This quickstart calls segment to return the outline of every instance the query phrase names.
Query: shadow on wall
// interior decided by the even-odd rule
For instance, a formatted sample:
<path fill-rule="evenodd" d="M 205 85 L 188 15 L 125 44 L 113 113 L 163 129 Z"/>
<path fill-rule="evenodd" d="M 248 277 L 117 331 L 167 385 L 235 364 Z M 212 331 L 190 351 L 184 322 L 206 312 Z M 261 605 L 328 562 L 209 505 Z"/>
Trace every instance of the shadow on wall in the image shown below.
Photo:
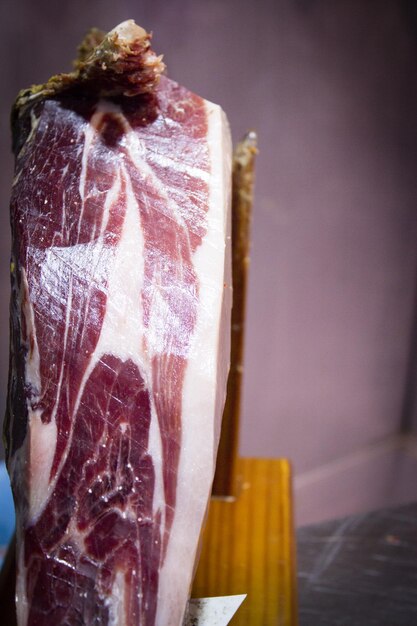
<path fill-rule="evenodd" d="M 241 447 L 243 455 L 290 456 L 299 475 L 312 471 L 395 433 L 400 424 L 412 327 L 417 255 L 416 241 L 417 83 L 416 35 L 409 20 L 413 5 L 389 0 L 344 0 L 336 3 L 323 0 L 261 0 L 256 3 L 245 0 L 181 0 L 145 2 L 99 0 L 63 2 L 3 0 L 0 9 L 2 66 L 0 72 L 3 95 L 0 103 L 2 219 L 0 249 L 0 398 L 5 405 L 8 352 L 8 260 L 9 242 L 7 206 L 12 173 L 8 126 L 9 108 L 18 89 L 68 68 L 76 44 L 91 24 L 107 29 L 130 16 L 154 32 L 154 49 L 164 53 L 170 76 L 207 98 L 221 104 L 229 116 L 235 141 L 250 127 L 257 128 L 260 137 L 247 338 L 244 405 Z"/>

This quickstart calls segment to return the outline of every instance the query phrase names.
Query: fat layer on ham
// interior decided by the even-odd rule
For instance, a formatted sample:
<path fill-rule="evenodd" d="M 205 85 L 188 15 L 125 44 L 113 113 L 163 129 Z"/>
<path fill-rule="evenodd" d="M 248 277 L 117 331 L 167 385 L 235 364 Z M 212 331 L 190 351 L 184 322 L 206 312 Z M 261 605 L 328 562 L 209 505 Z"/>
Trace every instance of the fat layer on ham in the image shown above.
<path fill-rule="evenodd" d="M 55 77 L 44 86 L 21 92 L 14 111 L 15 176 L 11 198 L 12 256 L 11 343 L 8 408 L 6 419 L 7 461 L 17 509 L 17 613 L 19 626 L 74 625 L 121 626 L 180 626 L 187 604 L 200 534 L 212 485 L 229 362 L 231 290 L 229 206 L 230 202 L 231 150 L 228 126 L 222 110 L 161 75 L 163 61 L 150 50 L 148 34 L 129 20 L 103 38 L 95 31 L 81 51 L 76 72 Z"/>

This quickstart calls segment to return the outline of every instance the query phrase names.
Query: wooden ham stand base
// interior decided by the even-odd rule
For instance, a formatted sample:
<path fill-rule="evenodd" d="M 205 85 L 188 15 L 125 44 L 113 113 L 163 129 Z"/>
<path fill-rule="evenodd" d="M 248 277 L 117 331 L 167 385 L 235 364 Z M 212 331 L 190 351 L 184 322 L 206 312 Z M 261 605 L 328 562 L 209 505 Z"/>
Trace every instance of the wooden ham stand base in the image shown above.
<path fill-rule="evenodd" d="M 236 497 L 212 497 L 202 541 L 202 551 L 191 596 L 195 598 L 241 594 L 247 593 L 247 597 L 230 623 L 237 626 L 293 626 L 297 625 L 295 559 L 291 486 L 291 472 L 289 462 L 284 459 L 239 458 L 236 462 Z"/>

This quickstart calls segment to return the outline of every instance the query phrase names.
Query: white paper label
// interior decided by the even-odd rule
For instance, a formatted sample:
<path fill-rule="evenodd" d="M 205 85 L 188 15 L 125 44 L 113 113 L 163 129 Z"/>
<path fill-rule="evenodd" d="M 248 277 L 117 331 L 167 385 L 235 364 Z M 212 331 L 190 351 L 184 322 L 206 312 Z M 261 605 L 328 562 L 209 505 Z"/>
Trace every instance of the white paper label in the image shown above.
<path fill-rule="evenodd" d="M 246 597 L 246 593 L 241 595 L 196 599 L 191 599 L 189 603 L 186 617 L 184 622 L 184 626 L 226 626 L 230 621 Z"/>

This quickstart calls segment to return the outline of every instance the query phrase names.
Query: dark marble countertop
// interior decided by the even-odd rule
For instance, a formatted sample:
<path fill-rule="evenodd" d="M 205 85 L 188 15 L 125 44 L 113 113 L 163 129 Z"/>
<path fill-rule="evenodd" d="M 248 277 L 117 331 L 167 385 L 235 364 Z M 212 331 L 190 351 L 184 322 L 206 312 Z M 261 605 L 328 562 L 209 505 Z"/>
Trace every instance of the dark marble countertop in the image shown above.
<path fill-rule="evenodd" d="M 300 528 L 297 533 L 298 554 L 299 613 L 300 626 L 410 626 L 417 625 L 417 503 L 359 515 Z"/>

